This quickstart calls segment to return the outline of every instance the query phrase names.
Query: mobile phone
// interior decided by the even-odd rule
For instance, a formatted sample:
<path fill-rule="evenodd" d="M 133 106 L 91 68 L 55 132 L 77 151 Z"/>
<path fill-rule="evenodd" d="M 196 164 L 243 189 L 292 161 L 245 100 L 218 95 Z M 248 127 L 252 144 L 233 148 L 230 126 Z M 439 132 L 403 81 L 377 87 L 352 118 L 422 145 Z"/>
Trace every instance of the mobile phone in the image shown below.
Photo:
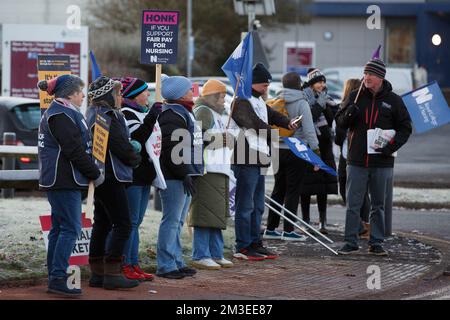
<path fill-rule="evenodd" d="M 303 115 L 300 115 L 300 116 L 294 119 L 293 123 L 296 124 L 302 120 Z"/>

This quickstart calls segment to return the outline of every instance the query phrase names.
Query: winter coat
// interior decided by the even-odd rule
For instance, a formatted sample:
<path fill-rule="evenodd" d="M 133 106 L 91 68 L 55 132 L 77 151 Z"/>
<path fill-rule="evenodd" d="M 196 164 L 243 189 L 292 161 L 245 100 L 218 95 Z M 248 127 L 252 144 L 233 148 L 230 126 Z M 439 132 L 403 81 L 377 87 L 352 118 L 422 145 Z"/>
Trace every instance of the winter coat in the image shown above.
<path fill-rule="evenodd" d="M 189 222 L 189 226 L 194 227 L 204 227 L 222 229 L 222 230 L 226 229 L 227 222 L 227 218 L 229 215 L 229 179 L 227 175 L 216 173 L 209 173 L 195 179 L 196 192 L 191 203 L 191 212 Z"/>
<path fill-rule="evenodd" d="M 284 99 L 286 103 L 285 107 L 286 107 L 290 120 L 302 115 L 301 125 L 298 128 L 294 133 L 293 137 L 298 138 L 308 145 L 312 150 L 317 149 L 319 144 L 314 127 L 312 117 L 311 110 L 307 101 L 305 95 L 303 91 L 293 89 L 285 88 L 280 90 L 277 94 L 277 99 Z M 288 149 L 288 146 L 284 143 L 280 143 L 280 148 Z"/>
<path fill-rule="evenodd" d="M 52 140 L 58 145 L 60 150 L 56 157 L 51 160 L 57 163 L 56 172 L 56 178 L 54 184 L 50 187 L 39 186 L 41 190 L 45 190 L 78 189 L 82 190 L 88 188 L 85 186 L 80 186 L 74 179 L 74 169 L 77 169 L 82 175 L 90 180 L 95 180 L 100 176 L 100 172 L 97 166 L 95 165 L 91 155 L 86 152 L 86 147 L 82 137 L 82 128 L 78 127 L 76 123 L 67 113 L 60 113 L 52 116 L 48 119 L 48 127 L 50 134 L 47 138 Z M 40 131 L 40 136 L 42 133 L 42 129 L 45 115 L 41 118 Z M 50 106 L 49 110 L 59 103 L 55 100 Z M 85 121 L 83 116 L 80 113 L 80 117 Z M 41 164 L 42 167 L 47 164 Z"/>
<path fill-rule="evenodd" d="M 401 97 L 392 92 L 392 85 L 384 79 L 382 89 L 374 96 L 370 90 L 363 88 L 356 104 L 359 110 L 353 112 L 351 107 L 357 94 L 357 89 L 350 94 L 348 101 L 345 101 L 336 116 L 337 125 L 344 129 L 348 129 L 348 151 L 347 164 L 363 167 L 394 167 L 394 157 L 386 154 L 367 154 L 367 129 L 381 128 L 382 130 L 393 129 L 397 132 L 386 148 L 392 153 L 398 150 L 402 145 L 406 143 L 412 131 L 411 119 Z"/>
<path fill-rule="evenodd" d="M 124 100 L 122 105 L 122 112 L 126 120 L 127 125 L 129 129 L 131 139 L 138 141 L 142 147 L 140 153 L 142 160 L 139 166 L 133 170 L 133 185 L 151 185 L 156 176 L 155 166 L 149 160 L 149 156 L 145 147 L 145 143 L 149 138 L 153 131 L 154 126 L 159 113 L 161 110 L 154 106 L 146 113 L 143 108 L 137 105 L 129 103 Z M 142 113 L 144 117 L 142 122 L 135 113 Z"/>
<path fill-rule="evenodd" d="M 316 95 L 312 89 L 308 87 L 303 90 L 310 106 L 314 124 L 319 144 L 320 156 L 324 163 L 335 170 L 336 170 L 336 164 L 334 159 L 332 130 L 333 114 L 330 106 L 326 104 L 327 99 L 327 95 L 324 93 Z M 308 165 L 307 171 L 303 180 L 302 193 L 304 195 L 331 194 L 338 194 L 337 182 L 337 178 L 329 174 L 322 170 L 314 171 L 312 165 Z"/>
<path fill-rule="evenodd" d="M 241 129 L 237 138 L 233 154 L 233 163 L 236 165 L 241 165 L 263 167 L 270 167 L 270 158 L 267 162 L 267 156 L 259 152 L 250 149 L 248 142 L 244 134 L 244 129 L 254 129 L 259 136 L 259 130 L 265 130 L 267 134 L 265 137 L 270 150 L 272 140 L 271 131 L 271 125 L 276 125 L 288 129 L 290 120 L 282 114 L 274 110 L 268 106 L 266 106 L 267 109 L 268 123 L 259 118 L 249 101 L 245 99 L 237 98 L 232 115 L 232 118 Z M 252 90 L 252 95 L 257 98 L 258 98 L 262 95 L 257 92 Z M 256 156 L 250 156 L 251 152 L 256 154 Z M 257 161 L 251 161 L 253 157 Z M 244 148 L 239 147 L 244 144 Z M 242 155 L 242 150 L 244 150 L 244 154 Z"/>

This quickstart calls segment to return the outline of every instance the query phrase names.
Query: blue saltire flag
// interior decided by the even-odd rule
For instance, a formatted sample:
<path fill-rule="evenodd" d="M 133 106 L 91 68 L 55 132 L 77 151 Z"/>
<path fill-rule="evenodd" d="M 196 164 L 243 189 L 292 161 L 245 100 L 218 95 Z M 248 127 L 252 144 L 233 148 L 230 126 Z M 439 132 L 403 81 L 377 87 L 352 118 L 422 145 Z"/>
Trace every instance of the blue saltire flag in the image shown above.
<path fill-rule="evenodd" d="M 238 77 L 239 75 L 239 83 L 236 96 L 247 99 L 251 99 L 252 85 L 252 78 L 253 56 L 253 41 L 252 32 L 249 32 L 234 51 L 222 67 L 222 69 L 228 78 L 234 90 L 235 90 Z"/>
<path fill-rule="evenodd" d="M 92 51 L 90 51 L 91 65 L 91 81 L 93 81 L 102 76 L 102 74 L 99 67 L 97 63 L 94 55 Z"/>
<path fill-rule="evenodd" d="M 316 154 L 309 148 L 307 146 L 304 142 L 297 138 L 291 137 L 283 137 L 284 141 L 295 155 L 303 160 L 308 162 L 313 165 L 317 166 L 322 170 L 334 176 L 338 176 L 335 170 L 324 163 L 320 157 Z"/>
<path fill-rule="evenodd" d="M 450 122 L 450 109 L 441 91 L 437 82 L 435 81 L 403 95 L 402 98 L 408 110 L 417 133 L 422 133 L 446 124 Z"/>

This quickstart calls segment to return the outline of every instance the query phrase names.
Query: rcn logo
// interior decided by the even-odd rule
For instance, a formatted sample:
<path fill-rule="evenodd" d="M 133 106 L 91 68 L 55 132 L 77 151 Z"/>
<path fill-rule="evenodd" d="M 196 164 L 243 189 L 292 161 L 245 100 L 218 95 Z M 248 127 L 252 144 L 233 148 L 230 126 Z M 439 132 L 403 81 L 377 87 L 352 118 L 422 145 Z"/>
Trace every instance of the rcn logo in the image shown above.
<path fill-rule="evenodd" d="M 415 91 L 412 95 L 415 99 L 417 104 L 422 104 L 429 101 L 433 99 L 433 95 L 430 92 L 427 86 L 425 88 Z"/>

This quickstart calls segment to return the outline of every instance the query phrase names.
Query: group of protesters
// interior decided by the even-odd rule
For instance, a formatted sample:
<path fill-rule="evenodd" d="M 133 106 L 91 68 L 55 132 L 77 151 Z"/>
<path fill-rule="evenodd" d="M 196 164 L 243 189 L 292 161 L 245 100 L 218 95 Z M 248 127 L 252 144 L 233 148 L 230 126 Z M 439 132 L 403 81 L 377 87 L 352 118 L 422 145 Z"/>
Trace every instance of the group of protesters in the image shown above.
<path fill-rule="evenodd" d="M 253 66 L 251 99 L 236 98 L 230 111 L 225 108 L 226 84 L 212 78 L 203 85 L 200 97 L 194 103 L 192 82 L 184 76 L 162 76 L 161 83 L 162 102 L 148 106 L 148 89 L 146 81 L 131 77 L 117 78 L 99 77 L 89 85 L 86 117 L 79 111 L 84 99 L 82 79 L 73 75 L 63 75 L 48 81 L 39 82 L 38 87 L 55 98 L 43 115 L 39 127 L 39 149 L 40 188 L 46 191 L 51 208 L 52 226 L 49 236 L 47 259 L 49 292 L 65 295 L 81 295 L 81 289 L 68 287 L 66 271 L 75 242 L 81 230 L 81 205 L 90 182 L 95 183 L 94 220 L 89 252 L 90 286 L 111 289 L 136 287 L 142 281 L 152 281 L 154 276 L 139 267 L 139 228 L 148 205 L 151 186 L 162 176 L 163 183 L 157 185 L 162 203 L 162 217 L 159 227 L 156 256 L 157 266 L 156 275 L 167 279 L 179 279 L 195 275 L 198 269 L 218 269 L 232 267 L 233 262 L 225 258 L 222 230 L 226 229 L 229 215 L 230 181 L 235 181 L 235 259 L 259 261 L 278 257 L 263 244 L 263 239 L 277 239 L 289 241 L 306 241 L 306 236 L 294 231 L 294 226 L 284 218 L 283 232 L 277 231 L 280 220 L 278 214 L 270 210 L 265 231 L 260 232 L 265 204 L 265 171 L 277 153 L 279 161 L 271 197 L 295 215 L 300 201 L 303 220 L 309 224 L 311 196 L 316 194 L 320 221 L 320 232 L 327 234 L 327 195 L 338 193 L 338 179 L 301 159 L 278 137 L 279 130 L 286 129 L 292 137 L 301 139 L 331 168 L 336 169 L 332 147 L 334 142 L 341 146 L 341 159 L 339 165 L 339 189 L 347 206 L 345 236 L 346 243 L 339 253 L 350 254 L 359 250 L 358 237 L 369 238 L 369 254 L 387 255 L 382 246 L 384 231 L 384 197 L 388 179 L 392 179 L 393 154 L 405 143 L 411 133 L 411 121 L 402 100 L 393 92 L 390 83 L 384 79 L 386 71 L 384 63 L 378 59 L 372 59 L 365 65 L 363 83 L 358 79 L 347 80 L 343 102 L 338 106 L 327 93 L 325 77 L 318 68 L 309 69 L 305 84 L 296 72 L 286 73 L 282 79 L 283 87 L 276 97 L 284 101 L 286 113 L 278 112 L 265 99 L 272 76 L 262 63 Z M 92 156 L 92 138 L 98 114 L 110 121 L 105 165 L 100 167 Z M 367 154 L 367 129 L 394 129 L 396 134 L 389 144 L 373 154 Z M 193 228 L 192 264 L 188 267 L 183 257 L 181 234 L 185 221 Z M 160 157 L 151 157 L 153 150 L 148 141 L 156 136 L 160 142 Z M 291 220 L 297 219 L 286 213 Z"/>

